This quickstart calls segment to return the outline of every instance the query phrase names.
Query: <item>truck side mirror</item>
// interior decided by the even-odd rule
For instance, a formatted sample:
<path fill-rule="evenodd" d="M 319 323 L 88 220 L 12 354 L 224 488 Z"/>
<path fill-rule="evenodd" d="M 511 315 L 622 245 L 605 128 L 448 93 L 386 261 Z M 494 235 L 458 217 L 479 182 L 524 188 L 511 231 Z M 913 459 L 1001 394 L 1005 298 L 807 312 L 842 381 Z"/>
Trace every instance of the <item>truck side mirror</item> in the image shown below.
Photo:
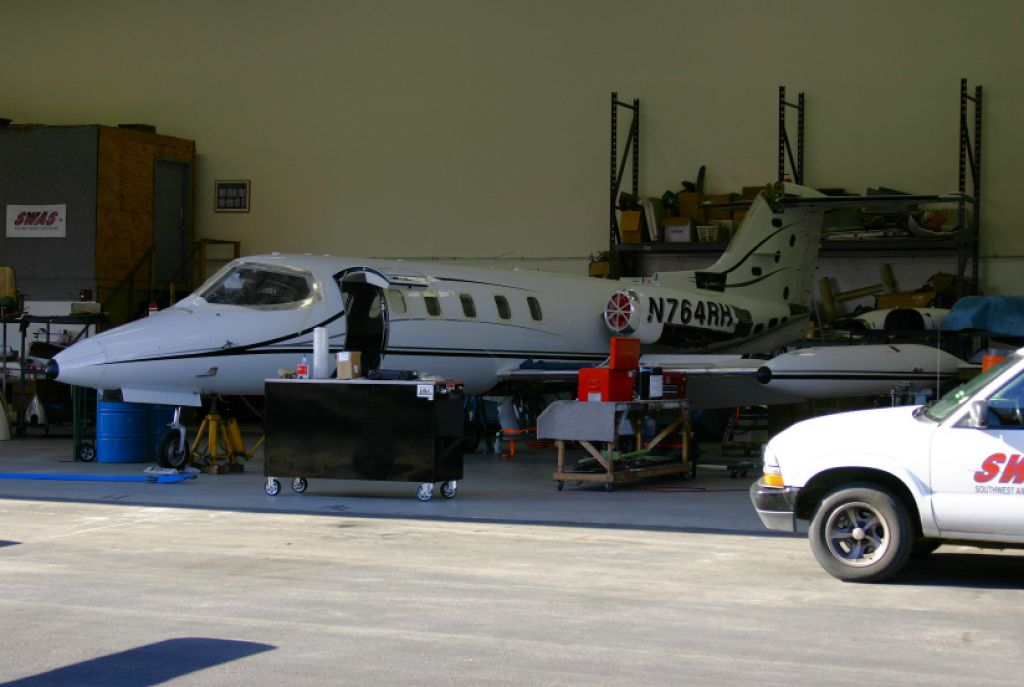
<path fill-rule="evenodd" d="M 986 400 L 974 400 L 970 402 L 968 416 L 969 420 L 968 425 L 973 428 L 977 428 L 982 429 L 987 427 L 987 414 L 988 410 Z"/>

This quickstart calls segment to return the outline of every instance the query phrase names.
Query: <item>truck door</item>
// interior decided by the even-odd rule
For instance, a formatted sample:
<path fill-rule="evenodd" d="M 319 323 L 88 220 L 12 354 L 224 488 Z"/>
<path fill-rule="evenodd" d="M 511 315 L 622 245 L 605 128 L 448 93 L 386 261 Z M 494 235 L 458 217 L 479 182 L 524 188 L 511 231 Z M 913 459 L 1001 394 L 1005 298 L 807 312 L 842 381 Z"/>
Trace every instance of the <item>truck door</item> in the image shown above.
<path fill-rule="evenodd" d="M 987 428 L 967 427 L 966 417 L 935 432 L 931 452 L 931 479 L 933 512 L 938 526 L 943 532 L 1024 535 L 1024 373 L 1006 383 L 988 397 Z"/>

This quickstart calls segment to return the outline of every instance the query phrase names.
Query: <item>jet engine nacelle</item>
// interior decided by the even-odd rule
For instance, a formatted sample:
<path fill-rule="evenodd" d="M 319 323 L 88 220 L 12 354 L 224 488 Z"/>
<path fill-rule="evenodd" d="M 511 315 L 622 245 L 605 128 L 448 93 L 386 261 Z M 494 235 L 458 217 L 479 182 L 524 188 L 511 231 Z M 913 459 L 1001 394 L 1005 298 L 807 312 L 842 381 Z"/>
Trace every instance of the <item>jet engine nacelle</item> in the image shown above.
<path fill-rule="evenodd" d="M 635 338 L 646 344 L 654 343 L 661 337 L 664 325 L 655 319 L 651 318 L 644 304 L 649 303 L 649 299 L 631 288 L 613 293 L 609 299 L 604 311 L 603 315 L 606 326 L 614 336 Z"/>

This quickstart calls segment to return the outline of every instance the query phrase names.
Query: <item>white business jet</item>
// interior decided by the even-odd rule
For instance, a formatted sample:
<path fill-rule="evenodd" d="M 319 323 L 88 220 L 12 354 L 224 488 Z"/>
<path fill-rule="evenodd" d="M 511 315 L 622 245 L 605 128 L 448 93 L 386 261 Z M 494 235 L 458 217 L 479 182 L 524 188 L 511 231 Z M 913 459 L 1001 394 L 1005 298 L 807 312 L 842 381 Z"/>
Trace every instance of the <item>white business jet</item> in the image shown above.
<path fill-rule="evenodd" d="M 265 381 L 313 353 L 313 329 L 327 328 L 330 351 L 361 351 L 364 370 L 415 370 L 421 375 L 461 379 L 468 395 L 544 380 L 583 366 L 598 365 L 608 357 L 610 336 L 638 338 L 646 355 L 773 352 L 799 337 L 806 330 L 823 211 L 840 201 L 804 187 L 778 184 L 765 189 L 754 201 L 733 239 L 717 261 L 703 271 L 660 272 L 641 284 L 529 271 L 507 271 L 388 260 L 276 254 L 240 258 L 226 265 L 191 295 L 160 312 L 81 341 L 56 356 L 47 367 L 48 377 L 74 385 L 120 391 L 124 401 L 198 407 L 202 395 L 262 395 Z M 764 361 L 724 362 L 717 359 L 697 359 L 694 365 L 715 377 L 745 373 L 749 380 Z M 717 399 L 710 384 L 705 395 L 696 393 L 690 382 L 696 408 L 761 402 L 765 399 Z M 907 204 L 923 197 L 899 196 L 894 201 Z M 879 197 L 858 200 L 878 205 Z"/>

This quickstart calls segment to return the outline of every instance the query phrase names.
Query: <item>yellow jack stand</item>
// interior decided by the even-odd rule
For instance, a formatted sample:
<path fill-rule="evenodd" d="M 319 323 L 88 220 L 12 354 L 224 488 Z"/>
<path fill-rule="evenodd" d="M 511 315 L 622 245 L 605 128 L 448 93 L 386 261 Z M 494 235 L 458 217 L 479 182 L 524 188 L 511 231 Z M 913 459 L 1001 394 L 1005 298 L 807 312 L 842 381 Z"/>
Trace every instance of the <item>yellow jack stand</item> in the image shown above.
<path fill-rule="evenodd" d="M 266 438 L 261 436 L 251 451 L 247 451 L 235 418 L 223 418 L 214 411 L 210 411 L 203 420 L 196 437 L 191 446 L 190 455 L 193 465 L 199 464 L 203 473 L 220 474 L 231 472 L 244 472 L 244 465 L 237 460 L 241 457 L 249 461 Z M 227 464 L 219 464 L 219 461 L 226 458 Z"/>

